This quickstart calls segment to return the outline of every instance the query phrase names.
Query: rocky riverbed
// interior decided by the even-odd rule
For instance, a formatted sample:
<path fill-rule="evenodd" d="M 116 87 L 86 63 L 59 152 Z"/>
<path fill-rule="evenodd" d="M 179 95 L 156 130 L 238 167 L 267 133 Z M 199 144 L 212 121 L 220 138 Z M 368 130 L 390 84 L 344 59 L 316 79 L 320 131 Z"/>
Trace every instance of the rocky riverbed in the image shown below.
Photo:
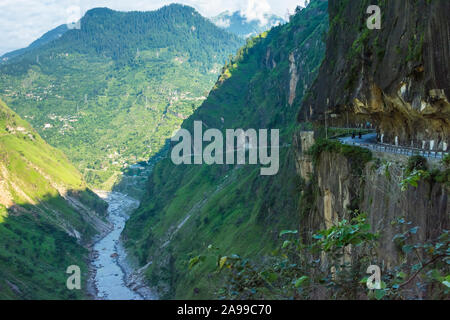
<path fill-rule="evenodd" d="M 113 192 L 106 192 L 96 191 L 99 196 L 108 202 L 109 206 L 108 210 L 109 220 L 113 226 L 112 230 L 99 239 L 93 247 L 91 254 L 91 274 L 89 284 L 90 292 L 96 299 L 103 300 L 153 300 L 157 299 L 157 295 L 144 285 L 141 274 L 142 270 L 134 270 L 128 259 L 120 239 L 121 234 L 130 215 L 139 205 L 139 201 L 121 193 Z"/>

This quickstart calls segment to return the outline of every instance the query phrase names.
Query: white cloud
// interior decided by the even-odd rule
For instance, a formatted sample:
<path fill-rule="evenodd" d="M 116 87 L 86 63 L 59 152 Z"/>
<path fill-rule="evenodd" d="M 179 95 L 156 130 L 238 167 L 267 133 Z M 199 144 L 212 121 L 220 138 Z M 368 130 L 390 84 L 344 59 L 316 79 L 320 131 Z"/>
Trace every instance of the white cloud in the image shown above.
<path fill-rule="evenodd" d="M 231 23 L 231 20 L 229 19 L 223 18 L 225 19 L 219 19 L 215 21 L 215 24 L 218 26 L 222 28 L 226 28 L 230 27 Z"/>
<path fill-rule="evenodd" d="M 0 55 L 13 50 L 25 47 L 48 31 L 62 24 L 73 21 L 75 16 L 82 15 L 88 10 L 95 7 L 108 7 L 112 9 L 124 11 L 143 11 L 154 10 L 164 5 L 175 2 L 192 6 L 205 16 L 209 17 L 217 15 L 227 10 L 232 12 L 241 11 L 248 20 L 254 20 L 265 21 L 264 13 L 274 13 L 284 17 L 288 9 L 292 13 L 296 6 L 304 3 L 304 0 L 125 0 L 9 0 L 0 0 Z M 81 7 L 79 14 L 73 7 Z"/>
<path fill-rule="evenodd" d="M 272 12 L 272 8 L 268 1 L 269 0 L 248 0 L 247 2 L 247 6 L 245 9 L 241 10 L 243 16 L 247 18 L 248 21 L 252 21 L 257 20 L 259 21 L 261 25 L 265 25 L 269 22 L 266 18 L 266 14 L 268 14 Z"/>

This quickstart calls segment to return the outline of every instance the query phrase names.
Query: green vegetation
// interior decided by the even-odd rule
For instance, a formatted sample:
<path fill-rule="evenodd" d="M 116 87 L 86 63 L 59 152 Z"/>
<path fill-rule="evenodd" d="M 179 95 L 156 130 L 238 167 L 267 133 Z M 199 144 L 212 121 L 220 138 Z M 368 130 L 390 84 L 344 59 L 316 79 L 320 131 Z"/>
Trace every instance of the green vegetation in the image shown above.
<path fill-rule="evenodd" d="M 96 210 L 100 217 L 105 214 L 106 204 L 88 189 L 80 174 L 69 162 L 63 153 L 51 147 L 23 120 L 0 100 L 0 299 L 76 299 L 85 298 L 85 291 L 72 292 L 66 289 L 66 268 L 74 264 L 82 267 L 83 279 L 87 280 L 87 250 L 80 245 L 89 241 L 97 233 L 91 219 L 86 221 L 86 216 L 72 207 L 60 194 L 68 196 L 84 205 L 91 210 Z M 73 237 L 78 233 L 80 240 Z"/>
<path fill-rule="evenodd" d="M 443 159 L 443 161 L 442 161 L 445 167 L 446 165 L 446 168 L 450 168 L 450 154 L 447 154 Z"/>
<path fill-rule="evenodd" d="M 32 124 L 46 141 L 64 151 L 81 172 L 92 187 L 108 189 L 112 187 L 123 169 L 139 161 L 146 161 L 160 150 L 176 128 L 205 100 L 227 57 L 238 49 L 243 40 L 222 30 L 198 14 L 194 9 L 179 5 L 171 5 L 154 12 L 117 12 L 107 9 L 94 9 L 87 12 L 81 22 L 82 30 L 70 30 L 57 40 L 46 44 L 0 66 L 0 95 L 17 112 Z"/>
<path fill-rule="evenodd" d="M 425 157 L 421 156 L 413 156 L 409 158 L 408 161 L 405 173 L 408 174 L 415 170 L 419 170 L 426 171 L 427 169 L 427 160 Z"/>
<path fill-rule="evenodd" d="M 316 163 L 319 161 L 320 155 L 324 152 L 332 152 L 336 153 L 341 154 L 347 158 L 350 162 L 352 169 L 357 175 L 361 176 L 363 170 L 368 162 L 372 160 L 372 154 L 370 150 L 364 148 L 351 146 L 343 144 L 338 141 L 331 140 L 321 139 L 314 144 L 309 151 L 309 153 L 312 157 L 314 162 Z"/>
<path fill-rule="evenodd" d="M 36 219 L 30 214 L 25 214 L 18 217 L 14 216 L 7 217 L 0 224 L 0 300 L 9 299 L 86 299 L 85 285 L 88 274 L 87 265 L 87 250 L 78 244 L 75 239 L 69 236 L 59 228 L 51 224 L 46 223 L 44 219 Z M 65 272 L 69 265 L 77 265 L 81 267 L 83 283 L 83 290 L 69 291 L 66 287 L 67 276 Z"/>
<path fill-rule="evenodd" d="M 372 232 L 365 215 L 357 213 L 352 220 L 342 220 L 339 224 L 312 236 L 312 244 L 305 243 L 296 231 L 282 231 L 279 237 L 286 239 L 278 250 L 274 251 L 272 257 L 261 263 L 242 259 L 239 255 L 220 256 L 220 250 L 210 247 L 211 255 L 216 258 L 216 274 L 222 274 L 225 280 L 225 285 L 216 291 L 216 297 L 223 299 L 286 299 L 395 299 L 416 299 L 425 293 L 432 292 L 433 299 L 445 299 L 450 292 L 449 271 L 450 254 L 449 250 L 450 240 L 448 231 L 444 231 L 438 238 L 420 244 L 414 239 L 420 227 L 413 227 L 402 218 L 392 222 L 392 228 L 398 232 L 393 239 L 402 251 L 402 262 L 398 265 L 385 265 L 380 250 L 380 238 L 386 231 Z M 367 265 L 378 265 L 381 269 L 381 283 L 378 289 L 368 290 L 368 286 Z M 193 270 L 200 261 L 205 261 L 207 257 L 196 257 L 192 262 Z"/>
<path fill-rule="evenodd" d="M 290 23 L 273 29 L 247 41 L 247 45 L 240 49 L 236 57 L 229 59 L 215 87 L 201 107 L 183 123 L 183 128 L 192 129 L 194 120 L 202 120 L 207 127 L 223 130 L 230 128 L 280 129 L 280 172 L 274 177 L 260 176 L 260 166 L 175 166 L 169 159 L 161 161 L 155 168 L 149 180 L 147 193 L 140 207 L 127 224 L 124 234 L 126 246 L 142 266 L 154 261 L 145 272 L 150 284 L 158 289 L 164 298 L 211 298 L 221 279 L 210 272 L 216 263 L 216 259 L 207 259 L 187 273 L 189 262 L 193 257 L 205 255 L 209 243 L 227 252 L 235 252 L 244 257 L 263 257 L 276 247 L 276 239 L 279 232 L 297 224 L 299 205 L 298 195 L 302 184 L 299 177 L 291 173 L 295 171 L 295 155 L 290 145 L 297 126 L 295 119 L 299 104 L 303 97 L 304 88 L 311 85 L 324 55 L 325 46 L 321 39 L 328 26 L 327 2 L 313 1 L 309 7 L 293 16 Z M 292 77 L 289 58 L 292 52 L 299 77 L 293 104 L 289 104 L 289 90 Z"/>
<path fill-rule="evenodd" d="M 445 157 L 442 161 L 444 168 L 441 170 L 437 168 L 430 170 L 427 164 L 427 159 L 421 156 L 413 156 L 408 159 L 404 174 L 404 177 L 401 182 L 401 187 L 404 192 L 411 186 L 417 188 L 421 180 L 425 180 L 431 184 L 438 183 L 444 184 L 448 187 L 450 187 L 450 169 L 447 164 L 447 160 Z"/>
<path fill-rule="evenodd" d="M 425 32 L 424 32 L 420 35 L 420 39 L 419 40 L 416 34 L 415 34 L 412 40 L 411 38 L 408 47 L 408 54 L 406 58 L 406 62 L 412 61 L 415 62 L 422 62 Z"/>

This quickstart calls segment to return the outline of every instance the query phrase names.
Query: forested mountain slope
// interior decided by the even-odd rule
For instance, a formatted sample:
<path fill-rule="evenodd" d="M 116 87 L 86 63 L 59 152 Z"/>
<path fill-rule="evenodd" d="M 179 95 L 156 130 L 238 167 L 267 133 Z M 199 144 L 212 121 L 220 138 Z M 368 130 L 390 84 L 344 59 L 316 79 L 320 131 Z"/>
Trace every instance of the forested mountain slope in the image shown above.
<path fill-rule="evenodd" d="M 50 144 L 63 150 L 91 184 L 97 187 L 110 188 L 121 169 L 139 161 L 146 161 L 160 149 L 176 127 L 200 105 L 217 79 L 220 69 L 228 56 L 236 51 L 243 41 L 237 37 L 217 27 L 190 7 L 179 5 L 170 5 L 153 12 L 118 12 L 104 8 L 92 9 L 81 19 L 81 29 L 69 30 L 60 38 L 31 51 L 0 66 L 0 95 L 14 110 L 31 123 Z"/>
<path fill-rule="evenodd" d="M 327 1 L 315 0 L 309 7 L 292 17 L 290 23 L 273 28 L 270 32 L 249 40 L 234 59 L 225 66 L 218 82 L 206 101 L 192 116 L 183 123 L 183 127 L 192 130 L 194 120 L 202 120 L 205 127 L 222 130 L 235 128 L 280 129 L 280 170 L 277 176 L 260 176 L 260 166 L 186 165 L 175 166 L 170 159 L 162 160 L 155 168 L 149 180 L 147 193 L 141 206 L 128 222 L 124 234 L 127 248 L 137 259 L 151 285 L 167 298 L 214 298 L 221 283 L 221 276 L 215 273 L 218 252 L 239 254 L 248 257 L 260 256 L 271 251 L 277 245 L 279 232 L 298 223 L 297 209 L 301 204 L 298 194 L 301 183 L 295 173 L 295 162 L 294 153 L 290 146 L 293 134 L 297 127 L 295 117 L 303 95 L 312 82 L 324 55 L 324 45 L 322 39 L 328 27 Z M 189 271 L 189 261 L 203 260 L 204 256 L 209 258 Z"/>
<path fill-rule="evenodd" d="M 85 291 L 69 291 L 66 287 L 66 268 L 71 265 L 81 266 L 83 273 L 83 279 L 87 279 L 87 250 L 82 246 L 88 243 L 97 232 L 105 229 L 107 225 L 104 221 L 106 204 L 87 188 L 80 173 L 69 162 L 63 153 L 49 146 L 42 139 L 31 126 L 12 111 L 0 99 L 0 299 L 44 299 L 85 298 Z"/>

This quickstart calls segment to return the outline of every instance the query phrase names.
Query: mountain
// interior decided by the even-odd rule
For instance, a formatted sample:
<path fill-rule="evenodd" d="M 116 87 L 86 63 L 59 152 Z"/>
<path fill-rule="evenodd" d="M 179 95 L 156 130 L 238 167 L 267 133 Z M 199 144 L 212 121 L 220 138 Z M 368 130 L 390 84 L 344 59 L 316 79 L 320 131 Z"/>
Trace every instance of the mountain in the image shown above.
<path fill-rule="evenodd" d="M 163 147 L 175 128 L 200 105 L 217 79 L 220 69 L 230 54 L 235 52 L 244 41 L 217 27 L 190 7 L 179 5 L 171 5 L 152 12 L 118 12 L 105 8 L 92 9 L 81 19 L 81 29 L 68 30 L 58 39 L 26 53 L 0 66 L 0 94 L 8 105 L 31 123 L 46 141 L 64 151 L 82 173 L 90 185 L 109 190 L 128 166 L 141 161 L 146 161 Z"/>
<path fill-rule="evenodd" d="M 130 217 L 120 238 L 136 271 L 127 278 L 134 289 L 148 287 L 161 299 L 306 300 L 401 300 L 448 299 L 450 275 L 450 156 L 447 149 L 449 111 L 448 96 L 448 1 L 431 0 L 311 0 L 285 23 L 248 39 L 235 56 L 227 57 L 223 45 L 233 46 L 240 38 L 214 26 L 188 7 L 173 5 L 151 13 L 120 13 L 104 8 L 90 10 L 83 19 L 81 30 L 67 31 L 61 38 L 5 63 L 0 69 L 1 91 L 50 140 L 69 151 L 92 184 L 110 186 L 122 171 L 128 176 L 123 188 L 138 175 L 140 180 L 149 175 L 140 206 Z M 85 299 L 86 291 L 66 291 L 64 270 L 71 264 L 79 265 L 86 280 L 87 249 L 96 233 L 107 229 L 104 219 L 105 205 L 89 190 L 81 175 L 60 152 L 47 144 L 27 123 L 0 101 L 0 298 Z M 262 175 L 263 164 L 175 164 L 171 158 L 179 146 L 165 141 L 180 124 L 179 134 L 198 136 L 198 120 L 202 129 L 215 129 L 216 159 L 220 157 L 220 135 L 231 129 L 279 130 L 279 148 L 269 148 L 278 170 L 276 175 Z M 201 97 L 178 91 L 207 83 L 205 76 L 218 79 Z M 367 28 L 377 20 L 368 14 L 368 6 L 376 3 L 382 11 L 381 29 Z M 245 155 L 260 154 L 269 149 L 266 145 L 245 144 Z M 101 251 L 112 259 L 119 258 L 105 249 Z M 197 151 L 185 158 L 198 160 Z M 227 62 L 219 67 L 219 55 Z M 219 74 L 207 73 L 218 66 Z M 155 129 L 143 138 L 149 126 Z M 151 145 L 153 149 L 146 155 L 144 150 Z M 145 138 L 145 149 L 139 143 Z"/>
<path fill-rule="evenodd" d="M 246 17 L 245 17 L 241 11 L 232 12 L 226 11 L 210 19 L 219 27 L 224 29 L 231 33 L 235 34 L 242 38 L 248 38 L 257 35 L 274 27 L 285 22 L 282 18 L 272 14 L 264 14 L 264 21 L 256 20 L 250 20 Z"/>
<path fill-rule="evenodd" d="M 69 30 L 66 24 L 63 24 L 52 30 L 46 33 L 41 37 L 30 44 L 28 47 L 16 50 L 5 54 L 0 57 L 0 63 L 7 62 L 9 60 L 24 54 L 40 47 L 50 42 L 60 38 L 65 32 Z"/>
<path fill-rule="evenodd" d="M 284 146 L 280 151 L 280 169 L 277 176 L 260 176 L 260 166 L 184 165 L 176 166 L 168 159 L 162 160 L 155 168 L 149 180 L 146 194 L 139 209 L 130 218 L 123 235 L 128 250 L 141 266 L 145 266 L 144 273 L 152 286 L 166 298 L 214 298 L 222 282 L 220 274 L 214 273 L 217 260 L 216 251 L 208 250 L 208 246 L 220 248 L 220 253 L 231 252 L 242 256 L 255 258 L 267 254 L 276 247 L 279 232 L 298 223 L 298 207 L 303 205 L 298 194 L 301 182 L 295 172 L 296 163 L 293 150 L 290 146 L 293 132 L 297 129 L 295 116 L 304 93 L 312 84 L 324 55 L 325 46 L 321 39 L 328 28 L 327 2 L 315 1 L 306 9 L 291 18 L 291 23 L 280 26 L 251 39 L 223 69 L 222 74 L 208 98 L 196 112 L 184 122 L 182 127 L 192 131 L 194 120 L 202 120 L 205 128 L 233 128 L 280 129 L 280 145 Z M 189 260 L 198 256 L 207 256 L 207 262 L 189 270 Z"/>
<path fill-rule="evenodd" d="M 66 268 L 71 265 L 79 265 L 82 271 L 83 287 L 87 278 L 87 250 L 84 246 L 91 242 L 93 236 L 107 227 L 105 222 L 106 204 L 91 191 L 87 187 L 80 174 L 61 152 L 48 145 L 31 126 L 0 101 L 0 286 L 0 299 L 51 299 L 86 298 L 86 290 L 70 292 L 66 287 Z"/>
<path fill-rule="evenodd" d="M 383 10 L 383 32 L 367 29 L 367 7 L 374 2 L 354 0 L 337 1 L 313 0 L 304 10 L 298 10 L 288 23 L 250 39 L 224 67 L 218 81 L 205 102 L 183 123 L 182 128 L 194 134 L 194 121 L 202 121 L 203 128 L 216 128 L 222 133 L 227 129 L 280 129 L 279 172 L 273 176 L 261 176 L 259 165 L 175 165 L 169 157 L 176 147 L 172 145 L 167 157 L 156 165 L 149 179 L 146 193 L 139 208 L 127 223 L 123 236 L 126 247 L 141 268 L 139 272 L 162 298 L 255 300 L 358 299 L 447 299 L 449 277 L 450 163 L 449 154 L 440 159 L 433 153 L 417 155 L 374 142 L 357 144 L 346 125 L 356 126 L 370 118 L 379 131 L 387 121 L 395 122 L 391 129 L 400 132 L 408 129 L 417 113 L 408 104 L 408 89 L 413 93 L 423 90 L 427 108 L 417 128 L 429 121 L 441 124 L 420 135 L 446 132 L 446 75 L 437 70 L 446 69 L 448 23 L 444 19 L 446 2 L 408 0 L 395 2 L 377 1 Z M 368 268 L 380 271 L 380 289 L 368 290 Z M 388 46 L 378 47 L 379 53 L 368 45 L 376 40 Z M 417 62 L 422 62 L 425 70 L 413 68 Z M 427 98 L 428 89 L 439 95 Z M 423 47 L 419 32 L 425 32 Z M 380 92 L 376 86 L 392 89 Z M 396 84 L 391 77 L 405 81 Z M 403 123 L 394 120 L 401 116 Z"/>

